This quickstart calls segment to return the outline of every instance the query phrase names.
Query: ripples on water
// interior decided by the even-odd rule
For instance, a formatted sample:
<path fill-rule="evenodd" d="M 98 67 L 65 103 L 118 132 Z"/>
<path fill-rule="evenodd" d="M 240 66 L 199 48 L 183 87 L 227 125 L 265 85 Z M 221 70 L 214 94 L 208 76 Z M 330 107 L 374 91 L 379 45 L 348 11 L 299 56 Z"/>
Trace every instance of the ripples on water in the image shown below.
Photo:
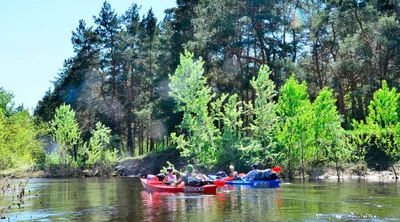
<path fill-rule="evenodd" d="M 279 189 L 268 189 L 264 188 L 254 189 L 247 186 L 226 186 L 218 191 L 218 195 L 183 194 L 148 192 L 144 190 L 138 179 L 132 178 L 92 178 L 90 179 L 34 179 L 29 181 L 27 190 L 31 190 L 27 195 L 23 208 L 13 207 L 5 211 L 11 221 L 146 221 L 392 221 L 400 221 L 399 185 L 395 183 L 385 183 L 356 181 L 336 182 L 302 182 L 282 183 Z M 2 206 L 5 206 L 9 200 L 3 200 Z"/>

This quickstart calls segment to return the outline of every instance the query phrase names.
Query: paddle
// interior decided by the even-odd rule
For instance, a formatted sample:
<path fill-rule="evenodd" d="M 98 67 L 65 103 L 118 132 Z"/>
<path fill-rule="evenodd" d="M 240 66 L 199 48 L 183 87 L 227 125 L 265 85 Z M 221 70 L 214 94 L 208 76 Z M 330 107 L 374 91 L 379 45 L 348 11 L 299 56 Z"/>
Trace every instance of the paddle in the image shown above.
<path fill-rule="evenodd" d="M 276 166 L 272 168 L 273 171 L 277 173 L 280 173 L 281 169 L 281 167 L 277 166 Z"/>

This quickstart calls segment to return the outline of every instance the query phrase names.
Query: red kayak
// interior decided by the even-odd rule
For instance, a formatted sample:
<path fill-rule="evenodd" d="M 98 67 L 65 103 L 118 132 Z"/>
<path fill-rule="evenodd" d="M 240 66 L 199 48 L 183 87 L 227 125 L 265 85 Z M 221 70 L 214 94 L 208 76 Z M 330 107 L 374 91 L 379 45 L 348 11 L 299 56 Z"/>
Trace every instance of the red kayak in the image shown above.
<path fill-rule="evenodd" d="M 172 186 L 163 184 L 161 181 L 155 181 L 151 180 L 149 181 L 146 179 L 141 178 L 141 182 L 144 188 L 150 191 L 161 192 L 171 192 L 175 193 L 179 192 L 188 193 L 197 193 L 212 194 L 216 194 L 216 191 L 218 186 L 216 185 L 210 184 L 202 186 Z"/>

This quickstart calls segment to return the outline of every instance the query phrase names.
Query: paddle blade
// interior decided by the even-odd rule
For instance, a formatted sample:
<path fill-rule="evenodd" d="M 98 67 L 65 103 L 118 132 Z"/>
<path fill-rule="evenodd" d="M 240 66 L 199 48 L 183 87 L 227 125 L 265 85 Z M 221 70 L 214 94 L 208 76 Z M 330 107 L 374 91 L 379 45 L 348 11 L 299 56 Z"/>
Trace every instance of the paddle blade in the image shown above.
<path fill-rule="evenodd" d="M 225 181 L 221 180 L 214 180 L 214 184 L 218 186 L 216 187 L 223 187 L 225 185 Z"/>
<path fill-rule="evenodd" d="M 281 167 L 277 166 L 276 166 L 272 168 L 273 171 L 277 173 L 280 173 L 281 169 Z"/>

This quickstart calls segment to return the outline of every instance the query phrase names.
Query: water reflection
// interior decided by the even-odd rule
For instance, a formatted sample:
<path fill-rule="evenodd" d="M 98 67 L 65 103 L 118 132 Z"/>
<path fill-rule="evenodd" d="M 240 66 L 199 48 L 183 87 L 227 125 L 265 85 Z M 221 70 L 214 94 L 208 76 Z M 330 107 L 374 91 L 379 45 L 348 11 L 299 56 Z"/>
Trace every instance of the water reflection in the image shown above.
<path fill-rule="evenodd" d="M 14 207 L 6 212 L 11 221 L 54 221 L 63 220 L 70 221 L 74 220 L 79 221 L 308 221 L 347 220 L 400 220 L 400 214 L 398 210 L 400 206 L 400 186 L 396 183 L 339 182 L 312 182 L 285 184 L 276 189 L 252 188 L 248 186 L 226 186 L 218 190 L 217 195 L 186 194 L 151 192 L 144 190 L 138 179 L 128 178 L 94 178 L 92 179 L 75 179 L 59 180 L 39 179 L 31 180 L 28 185 L 31 194 L 26 200 L 23 208 Z"/>
<path fill-rule="evenodd" d="M 225 194 L 211 195 L 191 194 L 177 193 L 149 192 L 145 190 L 140 192 L 143 209 L 143 214 L 146 221 L 198 221 L 209 220 L 217 219 L 220 214 L 226 210 L 225 204 L 226 196 Z M 198 212 L 207 212 L 207 215 L 198 215 Z"/>
<path fill-rule="evenodd" d="M 176 197 L 176 194 L 172 193 L 153 192 L 149 192 L 143 189 L 140 193 L 143 207 L 143 215 L 147 222 L 148 221 L 161 221 L 170 211 L 172 215 L 174 211 L 176 213 L 177 205 L 176 201 L 172 200 L 173 201 L 168 201 L 164 200 L 165 197 L 172 196 Z"/>

